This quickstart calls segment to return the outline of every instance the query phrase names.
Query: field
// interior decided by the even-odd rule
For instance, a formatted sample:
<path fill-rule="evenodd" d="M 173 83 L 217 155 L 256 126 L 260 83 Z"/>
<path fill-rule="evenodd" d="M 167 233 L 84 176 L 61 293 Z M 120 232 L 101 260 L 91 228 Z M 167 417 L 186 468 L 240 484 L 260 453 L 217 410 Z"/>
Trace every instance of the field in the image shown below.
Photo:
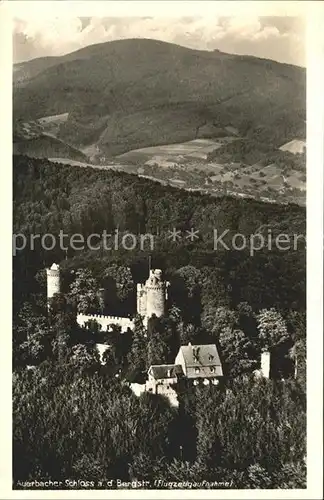
<path fill-rule="evenodd" d="M 64 123 L 68 118 L 69 113 L 62 113 L 62 114 L 46 116 L 39 119 L 38 121 L 42 124 L 44 125 L 52 123 Z"/>
<path fill-rule="evenodd" d="M 302 140 L 295 139 L 283 145 L 279 148 L 282 151 L 288 151 L 294 154 L 298 154 L 297 153 L 301 154 L 306 146 L 306 142 Z"/>
<path fill-rule="evenodd" d="M 259 199 L 266 202 L 287 203 L 291 202 L 305 205 L 306 181 L 305 170 L 288 162 L 277 161 L 264 165 L 264 160 L 250 165 L 236 161 L 220 163 L 215 160 L 209 160 L 209 155 L 226 144 L 230 145 L 243 138 L 231 137 L 224 137 L 213 139 L 197 139 L 185 142 L 137 149 L 102 162 L 100 165 L 84 161 L 73 161 L 60 157 L 51 157 L 51 161 L 85 167 L 90 166 L 94 168 L 120 170 L 154 180 L 164 184 L 188 190 L 198 190 L 214 196 L 229 195 L 244 198 L 248 197 Z M 289 153 L 293 159 L 300 153 Z"/>
<path fill-rule="evenodd" d="M 251 197 L 270 202 L 295 202 L 305 205 L 306 178 L 305 171 L 281 158 L 283 154 L 288 155 L 288 159 L 300 157 L 300 151 L 305 146 L 305 141 L 295 139 L 285 144 L 272 153 L 279 154 L 279 158 L 268 164 L 264 159 L 250 165 L 243 162 L 236 161 L 237 153 L 233 159 L 225 160 L 221 154 L 218 160 L 218 151 L 227 147 L 232 149 L 237 144 L 244 142 L 245 138 L 234 136 L 212 138 L 199 138 L 189 141 L 154 146 L 132 150 L 113 158 L 102 158 L 97 168 L 121 170 L 153 179 L 165 184 L 185 189 L 200 190 L 214 195 L 227 194 L 242 197 Z M 84 148 L 82 152 L 73 150 L 74 160 L 68 159 L 64 150 L 64 143 L 56 140 L 48 130 L 59 126 L 67 120 L 68 116 L 64 114 L 47 116 L 35 121 L 22 123 L 20 130 L 29 140 L 15 143 L 15 151 L 25 153 L 32 151 L 33 155 L 39 156 L 38 152 L 42 149 L 53 162 L 66 163 L 78 166 L 95 166 L 93 160 L 97 147 Z M 50 148 L 48 142 L 44 148 L 44 141 L 51 141 Z M 23 148 L 29 143 L 28 150 Z M 70 147 L 66 145 L 68 149 L 72 151 Z"/>
<path fill-rule="evenodd" d="M 102 168 L 113 168 L 148 177 L 179 188 L 204 191 L 213 195 L 226 194 L 242 197 L 248 196 L 267 201 L 305 203 L 305 183 L 306 85 L 305 69 L 268 60 L 228 54 L 218 51 L 199 51 L 155 40 L 131 39 L 93 45 L 58 58 L 41 58 L 14 66 L 13 106 L 14 130 L 14 152 L 31 156 L 74 160 Z"/>
<path fill-rule="evenodd" d="M 68 121 L 68 113 L 45 116 L 37 120 L 26 122 L 21 122 L 16 130 L 16 139 L 13 152 L 38 157 L 48 157 L 51 161 L 84 167 L 91 166 L 96 168 L 121 170 L 159 181 L 160 183 L 188 190 L 199 190 L 214 196 L 225 195 L 256 198 L 263 201 L 284 203 L 292 202 L 305 205 L 306 177 L 303 161 L 305 141 L 296 138 L 277 148 L 273 147 L 259 149 L 259 143 L 237 135 L 234 129 L 227 127 L 227 136 L 208 138 L 197 138 L 193 140 L 134 149 L 114 157 L 106 157 L 100 154 L 100 148 L 94 144 L 79 150 L 57 139 L 58 131 Z"/>
<path fill-rule="evenodd" d="M 137 149 L 118 156 L 116 159 L 127 164 L 119 168 L 168 184 L 186 189 L 199 189 L 212 195 L 223 194 L 228 194 L 241 197 L 249 197 L 258 198 L 264 201 L 285 203 L 294 202 L 304 205 L 305 201 L 306 181 L 305 171 L 288 163 L 282 163 L 282 148 L 275 150 L 270 154 L 279 154 L 279 160 L 265 165 L 267 154 L 260 162 L 249 165 L 242 162 L 218 160 L 215 154 L 219 148 L 229 145 L 234 145 L 236 140 L 245 140 L 238 137 L 224 137 L 213 139 L 197 139 L 186 142 Z M 290 148 L 289 143 L 283 146 L 293 159 L 301 154 L 295 147 L 305 142 L 297 140 L 291 141 L 295 148 Z"/>
<path fill-rule="evenodd" d="M 209 154 L 222 146 L 234 140 L 234 137 L 221 137 L 223 138 L 209 139 L 197 139 L 190 141 L 180 143 L 163 145 L 133 150 L 118 156 L 117 158 L 132 163 L 143 163 L 150 165 L 157 164 L 161 166 L 170 167 L 175 166 L 179 163 L 181 163 L 195 159 L 202 160 L 207 160 Z"/>

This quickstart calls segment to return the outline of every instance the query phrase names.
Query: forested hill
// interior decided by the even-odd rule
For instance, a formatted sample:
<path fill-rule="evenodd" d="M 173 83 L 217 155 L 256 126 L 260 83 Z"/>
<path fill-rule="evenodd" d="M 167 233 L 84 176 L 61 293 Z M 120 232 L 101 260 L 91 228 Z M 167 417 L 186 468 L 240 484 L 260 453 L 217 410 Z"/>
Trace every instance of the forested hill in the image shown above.
<path fill-rule="evenodd" d="M 14 67 L 14 117 L 23 122 L 68 113 L 68 119 L 60 124 L 57 137 L 78 148 L 96 145 L 104 155 L 113 155 L 141 147 L 187 141 L 195 138 L 199 130 L 203 137 L 217 137 L 221 129 L 228 126 L 236 127 L 241 135 L 257 135 L 258 139 L 279 146 L 292 139 L 305 136 L 305 69 L 253 57 L 228 54 L 217 51 L 206 51 L 194 50 L 155 40 L 137 39 L 114 41 L 87 47 L 62 57 L 40 59 L 24 63 Z"/>
<path fill-rule="evenodd" d="M 127 173 L 55 164 L 45 160 L 16 156 L 13 164 L 14 196 L 14 232 L 25 234 L 26 248 L 20 251 L 22 236 L 17 243 L 13 268 L 14 295 L 13 306 L 13 485 L 18 490 L 35 481 L 61 481 L 64 489 L 73 489 L 79 480 L 80 488 L 117 488 L 117 481 L 145 481 L 145 488 L 156 488 L 155 478 L 162 478 L 168 484 L 179 481 L 210 489 L 226 483 L 233 489 L 306 488 L 306 370 L 305 249 L 302 241 L 297 247 L 284 250 L 267 246 L 251 255 L 249 247 L 239 250 L 230 243 L 238 235 L 237 248 L 252 235 L 284 234 L 283 240 L 305 232 L 305 210 L 299 206 L 266 204 L 253 200 L 226 197 L 218 198 L 168 187 Z M 137 398 L 128 386 L 132 382 L 144 383 L 149 366 L 174 363 L 180 345 L 217 344 L 224 374 L 218 385 L 201 386 L 177 385 L 178 409 L 173 409 L 163 395 L 146 393 Z M 51 236 L 102 233 L 113 233 L 118 228 L 120 235 L 150 233 L 154 235 L 154 248 L 127 250 L 120 248 L 89 250 L 46 250 L 40 246 L 40 236 L 47 235 L 46 246 L 51 246 Z M 152 266 L 161 268 L 170 284 L 165 315 L 150 318 L 146 329 L 136 313 L 136 284 L 147 278 L 149 253 Z M 97 322 L 89 322 L 86 328 L 80 328 L 76 321 L 76 312 L 134 316 L 134 331 L 121 334 L 117 324 L 110 333 L 99 329 Z M 53 297 L 48 315 L 45 268 L 54 262 L 61 265 L 61 293 Z M 255 378 L 254 371 L 260 367 L 261 349 L 271 349 L 271 379 Z M 227 232 L 228 248 L 214 248 L 213 231 Z M 109 344 L 101 366 L 97 342 Z M 98 293 L 104 287 L 108 304 L 100 303 Z M 173 227 L 180 233 L 174 242 L 168 236 Z M 186 236 L 192 228 L 198 236 L 191 241 Z M 31 248 L 27 236 L 39 234 Z"/>
<path fill-rule="evenodd" d="M 16 279 L 28 281 L 38 270 L 55 261 L 62 262 L 65 267 L 89 267 L 100 275 L 102 268 L 113 263 L 130 265 L 137 281 L 146 277 L 148 253 L 152 255 L 153 265 L 162 267 L 168 275 L 181 266 L 191 265 L 207 270 L 208 279 L 213 281 L 213 294 L 219 295 L 221 301 L 233 302 L 248 301 L 254 309 L 276 306 L 281 309 L 305 310 L 305 249 L 302 241 L 295 250 L 279 250 L 274 246 L 257 251 L 252 256 L 248 244 L 245 250 L 236 250 L 232 245 L 234 234 L 241 233 L 236 245 L 240 247 L 244 235 L 249 242 L 249 237 L 257 232 L 266 236 L 270 233 L 274 236 L 284 232 L 292 240 L 294 234 L 305 234 L 305 209 L 295 205 L 279 206 L 246 199 L 216 198 L 167 187 L 143 178 L 121 172 L 57 165 L 45 160 L 39 160 L 18 156 L 14 160 L 14 233 L 57 234 L 61 230 L 70 235 L 77 233 L 87 236 L 92 233 L 113 233 L 117 227 L 121 233 L 128 231 L 135 234 L 152 233 L 156 237 L 154 249 L 112 250 L 87 252 L 68 250 L 68 254 L 56 247 L 52 251 L 40 249 L 37 243 L 34 251 L 18 251 L 15 259 Z M 229 249 L 214 246 L 214 230 L 227 232 L 224 240 L 228 245 Z M 180 229 L 182 236 L 177 242 L 172 242 L 167 233 L 174 228 Z M 198 238 L 191 242 L 185 235 L 192 228 L 198 232 Z M 24 293 L 24 288 L 20 282 L 19 292 Z"/>

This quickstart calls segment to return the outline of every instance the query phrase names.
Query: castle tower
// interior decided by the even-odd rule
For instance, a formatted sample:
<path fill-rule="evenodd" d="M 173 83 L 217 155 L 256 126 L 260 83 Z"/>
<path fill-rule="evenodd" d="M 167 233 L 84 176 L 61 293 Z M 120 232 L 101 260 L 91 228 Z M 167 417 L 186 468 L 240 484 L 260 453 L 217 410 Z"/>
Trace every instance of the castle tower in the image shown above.
<path fill-rule="evenodd" d="M 60 269 L 58 265 L 54 263 L 55 264 L 52 264 L 51 268 L 46 270 L 47 272 L 47 300 L 50 300 L 54 295 L 55 294 L 60 293 Z"/>
<path fill-rule="evenodd" d="M 141 284 L 137 284 L 137 313 L 143 317 L 146 317 L 147 305 L 147 295 L 145 285 Z"/>
<path fill-rule="evenodd" d="M 261 354 L 261 373 L 263 377 L 268 378 L 270 377 L 270 352 L 268 351 L 263 351 Z"/>
<path fill-rule="evenodd" d="M 165 312 L 166 292 L 167 287 L 165 283 L 162 278 L 162 272 L 159 268 L 154 270 L 150 270 L 149 278 L 147 280 L 145 284 L 146 296 L 146 316 L 148 320 L 154 314 L 158 317 L 162 316 Z"/>

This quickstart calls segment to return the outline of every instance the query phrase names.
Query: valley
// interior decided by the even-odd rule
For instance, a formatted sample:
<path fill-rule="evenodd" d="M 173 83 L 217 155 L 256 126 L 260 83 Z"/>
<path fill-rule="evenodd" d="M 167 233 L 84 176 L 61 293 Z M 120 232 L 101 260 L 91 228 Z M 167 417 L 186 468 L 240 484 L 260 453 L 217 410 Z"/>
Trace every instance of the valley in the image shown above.
<path fill-rule="evenodd" d="M 258 163 L 247 165 L 242 162 L 228 162 L 220 163 L 210 160 L 208 157 L 224 145 L 229 144 L 237 140 L 234 136 L 216 139 L 198 139 L 182 143 L 157 146 L 130 151 L 109 160 L 104 157 L 97 163 L 79 161 L 56 157 L 48 158 L 53 162 L 84 167 L 90 166 L 94 168 L 119 170 L 157 181 L 163 184 L 191 191 L 196 190 L 215 196 L 222 196 L 227 195 L 239 197 L 251 198 L 270 203 L 296 203 L 300 205 L 305 205 L 306 199 L 306 177 L 304 168 L 301 164 L 304 160 L 301 153 L 291 153 L 285 149 L 277 151 L 278 159 L 270 164 L 262 157 Z M 284 169 L 280 162 L 285 161 Z"/>
<path fill-rule="evenodd" d="M 266 202 L 305 205 L 306 182 L 305 119 L 305 69 L 272 61 L 214 51 L 192 50 L 173 44 L 151 40 L 138 39 L 109 42 L 88 47 L 62 57 L 37 59 L 14 66 L 14 153 L 37 158 L 49 158 L 56 162 L 93 166 L 97 168 L 121 170 L 152 179 L 164 184 L 188 190 L 196 190 L 216 196 L 225 195 L 255 198 Z"/>

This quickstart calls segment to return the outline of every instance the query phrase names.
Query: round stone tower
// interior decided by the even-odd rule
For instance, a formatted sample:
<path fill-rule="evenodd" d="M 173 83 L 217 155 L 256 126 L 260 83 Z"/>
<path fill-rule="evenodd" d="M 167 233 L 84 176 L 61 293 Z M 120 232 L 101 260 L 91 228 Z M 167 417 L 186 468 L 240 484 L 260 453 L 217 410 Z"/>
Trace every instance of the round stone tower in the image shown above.
<path fill-rule="evenodd" d="M 154 314 L 158 317 L 162 316 L 165 312 L 166 288 L 166 284 L 162 278 L 162 272 L 159 268 L 154 270 L 150 270 L 150 274 L 145 284 L 146 294 L 147 300 L 146 315 L 148 319 Z"/>
<path fill-rule="evenodd" d="M 147 305 L 147 297 L 145 285 L 137 283 L 137 312 L 140 316 L 145 317 L 146 317 Z"/>
<path fill-rule="evenodd" d="M 54 263 L 55 264 L 52 264 L 51 268 L 46 270 L 47 272 L 47 298 L 48 300 L 52 298 L 55 294 L 60 293 L 60 270 L 58 265 Z"/>

